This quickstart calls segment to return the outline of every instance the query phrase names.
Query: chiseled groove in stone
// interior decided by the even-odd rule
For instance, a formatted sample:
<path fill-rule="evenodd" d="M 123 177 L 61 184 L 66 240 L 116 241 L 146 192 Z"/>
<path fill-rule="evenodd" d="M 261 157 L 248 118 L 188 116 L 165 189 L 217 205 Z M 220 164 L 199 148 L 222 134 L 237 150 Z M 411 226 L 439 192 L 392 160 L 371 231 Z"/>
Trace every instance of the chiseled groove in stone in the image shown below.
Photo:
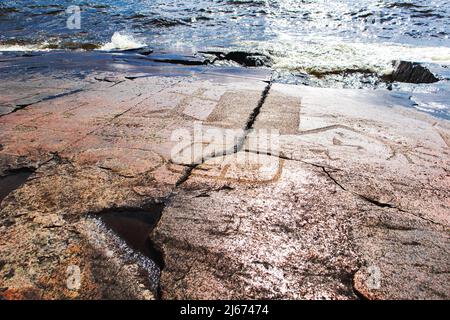
<path fill-rule="evenodd" d="M 350 193 L 371 204 L 377 206 L 381 208 L 395 209 L 401 212 L 406 213 L 424 221 L 447 228 L 446 226 L 433 220 L 424 217 L 417 213 L 414 213 L 404 209 L 400 208 L 393 204 L 381 202 L 377 200 L 373 199 L 369 197 L 347 189 L 339 182 L 333 177 L 329 170 L 330 168 L 323 165 L 318 164 L 305 161 L 300 159 L 296 159 L 288 157 L 282 154 L 278 155 L 275 155 L 269 152 L 263 152 L 247 149 L 243 151 L 251 153 L 263 154 L 268 156 L 277 157 L 284 160 L 296 161 L 322 169 L 326 176 L 335 184 L 342 190 Z M 333 168 L 336 170 L 341 170 L 337 169 Z"/>
<path fill-rule="evenodd" d="M 58 166 L 61 164 L 67 164 L 72 165 L 72 161 L 68 158 L 64 156 L 60 156 L 60 153 L 71 147 L 74 143 L 69 143 L 68 145 L 61 148 L 51 148 L 55 151 L 49 151 L 46 157 L 42 159 L 34 166 L 38 170 L 45 165 L 50 163 L 53 165 Z M 250 115 L 247 122 L 245 123 L 245 127 L 250 129 L 252 127 L 270 89 L 271 82 L 268 82 L 268 84 L 264 90 L 257 106 Z M 58 98 L 61 97 L 83 91 L 82 89 L 72 91 L 54 95 L 50 97 L 45 97 L 38 101 L 22 106 L 22 109 L 40 102 Z M 105 120 L 104 125 L 123 115 L 139 105 L 154 94 L 148 96 L 135 103 L 128 109 L 121 113 L 116 115 L 113 119 Z M 233 145 L 233 152 L 238 152 L 250 131 L 246 129 L 246 131 L 239 140 L 239 144 Z M 96 128 L 75 141 L 76 143 L 85 139 L 90 135 L 96 132 L 97 128 Z M 29 179 L 32 180 L 38 180 L 43 176 L 36 175 Z M 170 201 L 170 193 L 169 196 L 163 198 L 163 202 Z M 97 165 L 97 168 L 104 170 L 108 170 L 109 169 Z M 51 176 L 51 174 L 45 176 L 47 177 Z M 182 82 L 181 80 L 176 83 Z M 171 86 L 175 85 L 174 82 Z M 42 227 L 46 229 L 46 226 Z M 160 90 L 167 89 L 164 88 Z M 212 155 L 213 157 L 217 155 Z M 14 111 L 20 110 L 18 109 Z M 138 205 L 139 209 L 140 205 Z M 159 222 L 159 218 L 157 223 Z"/>
<path fill-rule="evenodd" d="M 257 105 L 253 110 L 246 122 L 243 135 L 237 139 L 238 141 L 234 146 L 227 150 L 223 150 L 220 152 L 214 152 L 206 156 L 202 156 L 202 159 L 198 161 L 191 165 L 187 165 L 183 173 L 183 174 L 177 182 L 176 187 L 181 185 L 188 180 L 193 170 L 197 168 L 200 165 L 211 159 L 227 155 L 235 154 L 241 151 L 244 145 L 246 139 L 249 133 L 253 128 L 255 122 L 260 112 L 269 93 L 272 86 L 272 74 L 271 77 L 262 93 Z"/>
<path fill-rule="evenodd" d="M 187 165 L 182 175 L 176 183 L 175 188 L 177 188 L 187 181 L 191 175 L 194 169 L 195 169 L 200 165 L 213 158 L 230 154 L 234 154 L 242 150 L 245 140 L 252 129 L 255 122 L 259 114 L 270 91 L 272 84 L 272 74 L 271 77 L 262 93 L 257 105 L 248 118 L 244 128 L 244 132 L 243 136 L 239 138 L 237 144 L 233 146 L 230 150 L 224 150 L 218 153 L 214 152 L 206 157 L 202 157 L 201 161 L 195 163 L 191 165 Z M 155 246 L 153 241 L 151 241 L 154 250 L 159 252 L 162 260 L 162 266 L 160 272 L 164 269 L 165 263 L 165 256 L 163 251 Z M 161 299 L 161 291 L 160 282 L 157 285 L 156 299 Z M 166 200 L 166 205 L 175 194 L 175 189 L 168 197 Z M 164 213 L 164 209 L 160 215 L 158 220 L 155 224 L 155 228 L 157 227 Z"/>
<path fill-rule="evenodd" d="M 64 147 L 61 151 L 62 152 L 63 152 L 73 147 L 73 145 L 77 144 L 96 132 L 102 130 L 106 127 L 113 121 L 127 113 L 144 102 L 148 99 L 155 94 L 159 93 L 168 88 L 163 88 L 148 96 L 147 96 L 137 102 L 129 108 L 122 112 L 116 115 L 102 126 L 100 128 L 96 128 L 89 132 L 84 136 L 77 140 L 76 140 L 72 143 L 70 143 Z M 169 88 L 181 82 L 183 80 L 180 80 L 170 85 Z M 124 81 L 120 82 L 121 83 Z"/>

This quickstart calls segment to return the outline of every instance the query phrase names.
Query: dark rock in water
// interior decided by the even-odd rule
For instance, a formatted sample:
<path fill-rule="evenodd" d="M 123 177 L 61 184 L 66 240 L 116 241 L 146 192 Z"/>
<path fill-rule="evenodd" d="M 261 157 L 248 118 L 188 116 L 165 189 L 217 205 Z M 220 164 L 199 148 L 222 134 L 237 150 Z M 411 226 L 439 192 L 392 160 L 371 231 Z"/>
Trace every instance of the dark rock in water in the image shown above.
<path fill-rule="evenodd" d="M 19 56 L 24 57 L 33 57 L 42 55 L 42 53 L 40 52 L 22 52 L 24 53 L 20 53 Z"/>
<path fill-rule="evenodd" d="M 401 61 L 395 61 L 394 66 L 395 70 L 391 77 L 392 82 L 398 81 L 396 82 L 414 83 L 418 84 L 419 83 L 432 83 L 440 81 L 430 70 L 418 63 L 413 62 Z"/>
<path fill-rule="evenodd" d="M 137 54 L 145 56 L 147 56 L 153 53 L 155 51 L 151 48 L 146 46 L 146 47 L 135 48 L 122 50 L 115 50 L 111 52 L 118 53 L 122 53 Z"/>
<path fill-rule="evenodd" d="M 250 53 L 239 51 L 234 51 L 226 54 L 225 57 L 226 60 L 231 60 L 236 62 L 242 65 L 251 67 L 270 66 L 272 65 L 272 62 L 271 58 L 265 55 L 257 53 Z"/>
<path fill-rule="evenodd" d="M 142 55 L 147 56 L 153 53 L 154 51 L 154 50 L 148 47 L 144 47 L 140 48 L 134 49 L 129 49 L 121 52 L 123 52 L 136 53 Z"/>
<path fill-rule="evenodd" d="M 67 42 L 57 43 L 51 43 L 47 45 L 44 46 L 45 49 L 58 50 L 80 50 L 78 49 L 89 51 L 95 50 L 99 48 L 99 45 L 94 43 L 84 43 L 80 42 L 66 41 Z"/>
<path fill-rule="evenodd" d="M 152 61 L 161 63 L 176 64 L 190 66 L 194 66 L 205 65 L 209 63 L 209 61 L 204 59 L 200 57 L 188 55 L 170 54 L 162 53 L 160 54 L 155 54 L 148 58 Z"/>
<path fill-rule="evenodd" d="M 227 53 L 214 51 L 205 51 L 199 53 L 217 56 L 215 60 L 227 60 L 236 62 L 242 66 L 253 67 L 260 67 L 264 66 L 271 67 L 273 63 L 272 59 L 268 56 L 258 53 L 252 53 L 241 51 L 232 51 Z"/>

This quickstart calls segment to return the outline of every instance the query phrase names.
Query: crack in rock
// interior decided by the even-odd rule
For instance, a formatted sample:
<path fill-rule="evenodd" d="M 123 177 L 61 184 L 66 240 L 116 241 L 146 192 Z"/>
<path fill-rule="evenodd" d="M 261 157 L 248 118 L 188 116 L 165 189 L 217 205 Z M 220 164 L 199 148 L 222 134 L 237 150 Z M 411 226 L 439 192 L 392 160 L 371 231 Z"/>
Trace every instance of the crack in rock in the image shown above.
<path fill-rule="evenodd" d="M 219 153 L 214 152 L 207 157 L 203 157 L 201 163 L 191 164 L 193 165 L 187 165 L 182 175 L 178 180 L 175 185 L 176 189 L 189 179 L 194 169 L 208 160 L 218 156 L 221 156 L 232 153 L 236 153 L 242 150 L 244 145 L 245 140 L 250 132 L 253 128 L 255 122 L 263 106 L 266 99 L 269 94 L 272 84 L 272 76 L 262 93 L 257 105 L 249 116 L 246 122 L 244 129 L 244 134 L 238 141 L 231 149 L 227 151 L 225 150 Z M 160 271 L 162 272 L 165 264 L 165 254 L 161 247 L 159 251 L 161 255 L 162 262 L 162 266 Z M 161 297 L 161 287 L 158 282 L 157 298 Z M 174 190 L 169 196 L 167 202 L 170 202 L 170 199 L 176 194 Z M 165 211 L 163 210 L 154 228 L 155 229 Z"/>
<path fill-rule="evenodd" d="M 0 117 L 1 117 L 14 113 L 18 111 L 26 108 L 32 105 L 40 103 L 46 101 L 52 100 L 63 97 L 81 92 L 85 89 L 82 88 L 78 88 L 70 91 L 64 92 L 57 94 L 44 97 L 37 100 L 29 103 L 19 104 L 15 105 L 14 109 L 10 112 L 9 113 L 1 114 Z"/>
<path fill-rule="evenodd" d="M 244 129 L 244 134 L 237 139 L 237 143 L 228 150 L 223 150 L 220 152 L 213 152 L 206 156 L 202 156 L 201 161 L 196 161 L 195 164 L 187 165 L 182 175 L 176 183 L 176 187 L 181 185 L 188 180 L 194 169 L 195 169 L 200 165 L 211 159 L 218 157 L 237 153 L 242 151 L 245 141 L 253 127 L 256 120 L 266 100 L 272 86 L 272 76 L 262 93 L 257 105 L 249 116 L 245 124 Z"/>

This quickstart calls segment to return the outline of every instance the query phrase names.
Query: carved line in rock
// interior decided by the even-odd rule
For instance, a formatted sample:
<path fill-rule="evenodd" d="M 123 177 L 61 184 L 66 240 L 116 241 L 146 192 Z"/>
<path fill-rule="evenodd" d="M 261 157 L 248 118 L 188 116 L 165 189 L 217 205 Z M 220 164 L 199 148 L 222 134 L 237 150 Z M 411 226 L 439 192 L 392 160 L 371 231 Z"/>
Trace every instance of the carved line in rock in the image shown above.
<path fill-rule="evenodd" d="M 247 184 L 256 184 L 261 185 L 274 183 L 280 179 L 283 171 L 284 163 L 284 159 L 280 159 L 278 162 L 277 169 L 274 173 L 270 179 L 249 179 L 241 178 L 237 177 L 237 178 L 226 177 L 227 174 L 230 168 L 229 164 L 223 166 L 221 170 L 219 175 L 214 175 L 202 174 L 201 169 L 197 167 L 191 172 L 191 176 L 195 176 L 213 180 L 221 181 L 225 181 L 230 183 Z M 174 173 L 181 173 L 182 171 L 175 168 L 171 167 L 169 162 L 168 170 Z M 245 149 L 244 152 L 248 152 Z M 191 166 L 185 166 L 189 168 Z"/>
<path fill-rule="evenodd" d="M 245 126 L 245 130 L 243 135 L 240 139 L 238 143 L 233 147 L 233 153 L 237 153 L 243 148 L 245 140 L 249 132 L 252 128 L 269 93 L 272 85 L 272 81 L 273 73 L 271 76 L 271 80 L 267 82 L 267 85 L 262 93 L 259 101 L 256 107 L 251 114 L 250 114 Z M 190 177 L 195 169 L 199 166 L 199 164 L 195 164 L 190 166 L 186 166 L 184 172 L 175 184 L 175 188 L 177 188 L 187 181 Z M 164 266 L 165 255 L 161 248 L 154 248 L 161 253 L 162 260 Z M 170 200 L 175 194 L 175 190 L 173 190 L 166 200 L 166 202 L 170 202 Z M 202 164 L 209 159 L 216 157 L 216 153 L 210 155 L 208 159 L 202 159 Z M 155 225 L 155 229 L 164 213 L 164 209 L 159 219 Z M 160 289 L 160 284 L 158 284 L 158 293 L 159 293 Z M 160 294 L 158 294 L 159 299 Z"/>
<path fill-rule="evenodd" d="M 273 74 L 272 74 L 269 81 L 266 82 L 267 84 L 261 95 L 260 99 L 257 105 L 249 116 L 244 127 L 244 131 L 243 135 L 237 138 L 237 143 L 229 150 L 223 150 L 218 153 L 213 151 L 210 155 L 203 156 L 194 164 L 186 166 L 184 173 L 176 183 L 177 188 L 179 186 L 188 180 L 194 169 L 196 169 L 200 164 L 204 164 L 208 160 L 221 156 L 229 154 L 234 154 L 242 150 L 246 139 L 255 122 L 268 95 L 272 86 L 272 80 Z"/>
<path fill-rule="evenodd" d="M 131 107 L 120 113 L 115 115 L 112 119 L 105 121 L 106 123 L 102 126 L 100 128 L 96 128 L 89 132 L 83 137 L 67 145 L 59 152 L 63 152 L 84 140 L 97 132 L 101 133 L 101 131 L 105 129 L 108 125 L 111 125 L 113 121 L 121 117 L 147 100 L 152 96 L 157 93 L 159 93 L 167 88 L 163 88 L 152 94 L 146 97 L 145 97 L 136 103 Z M 182 79 L 179 80 L 169 85 L 168 88 L 172 87 L 181 82 L 182 82 Z"/>
<path fill-rule="evenodd" d="M 89 155 L 95 160 L 95 156 L 102 155 L 102 153 L 111 155 L 106 159 L 102 159 L 95 162 L 95 165 L 99 168 L 105 170 L 110 171 L 118 175 L 123 177 L 130 178 L 134 177 L 139 174 L 145 174 L 156 170 L 167 162 L 163 156 L 156 152 L 152 150 L 148 150 L 136 148 L 116 147 L 101 147 L 97 148 L 93 148 L 83 151 L 76 155 L 76 161 L 82 164 L 86 163 L 89 164 Z M 101 163 L 102 160 L 109 160 L 114 159 L 113 155 L 115 150 L 119 156 L 121 150 L 125 156 L 127 154 L 126 150 L 135 150 L 147 153 L 156 157 L 159 159 L 157 162 L 151 162 L 151 168 L 147 170 L 133 174 L 129 175 L 121 173 L 121 171 L 116 168 L 110 166 L 106 163 Z M 142 156 L 139 160 L 146 160 Z M 83 162 L 83 156 L 88 159 L 84 159 L 85 162 Z"/>
<path fill-rule="evenodd" d="M 412 212 L 401 208 L 393 204 L 381 202 L 377 200 L 362 194 L 360 194 L 347 188 L 342 184 L 335 178 L 333 176 L 329 170 L 330 169 L 337 171 L 342 171 L 341 169 L 329 167 L 319 164 L 317 164 L 298 159 L 288 157 L 282 154 L 278 155 L 274 155 L 269 153 L 263 153 L 263 154 L 274 157 L 278 157 L 285 160 L 302 162 L 303 163 L 322 169 L 327 178 L 344 191 L 348 192 L 373 205 L 383 208 L 394 209 L 399 211 L 410 215 L 427 222 L 447 228 L 446 226 L 440 223 L 428 218 L 422 216 L 421 214 Z M 258 151 L 247 150 L 249 152 L 255 152 L 262 153 Z"/>
<path fill-rule="evenodd" d="M 415 164 L 411 158 L 408 154 L 411 153 L 417 153 L 417 150 L 413 150 L 412 148 L 404 147 L 400 147 L 391 142 L 366 133 L 355 129 L 348 126 L 339 124 L 334 124 L 336 125 L 332 125 L 304 131 L 300 131 L 298 135 L 306 135 L 320 133 L 337 129 L 341 129 L 346 130 L 365 136 L 378 142 L 390 149 L 391 155 L 385 160 L 391 160 L 399 154 L 403 155 L 410 164 Z"/>
<path fill-rule="evenodd" d="M 450 136 L 443 132 L 442 130 L 436 129 L 438 133 L 444 142 L 447 146 L 449 149 L 450 147 Z"/>

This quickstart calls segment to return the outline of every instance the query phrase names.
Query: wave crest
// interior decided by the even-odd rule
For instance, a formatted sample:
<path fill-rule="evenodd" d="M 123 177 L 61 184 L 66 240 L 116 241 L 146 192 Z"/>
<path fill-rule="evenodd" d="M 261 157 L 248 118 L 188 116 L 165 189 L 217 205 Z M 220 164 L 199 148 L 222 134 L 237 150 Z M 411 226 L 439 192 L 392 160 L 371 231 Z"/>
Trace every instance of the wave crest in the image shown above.
<path fill-rule="evenodd" d="M 111 38 L 111 41 L 101 46 L 99 50 L 107 51 L 116 50 L 125 50 L 136 49 L 141 48 L 146 46 L 144 43 L 136 39 L 131 35 L 119 32 L 115 32 Z"/>

